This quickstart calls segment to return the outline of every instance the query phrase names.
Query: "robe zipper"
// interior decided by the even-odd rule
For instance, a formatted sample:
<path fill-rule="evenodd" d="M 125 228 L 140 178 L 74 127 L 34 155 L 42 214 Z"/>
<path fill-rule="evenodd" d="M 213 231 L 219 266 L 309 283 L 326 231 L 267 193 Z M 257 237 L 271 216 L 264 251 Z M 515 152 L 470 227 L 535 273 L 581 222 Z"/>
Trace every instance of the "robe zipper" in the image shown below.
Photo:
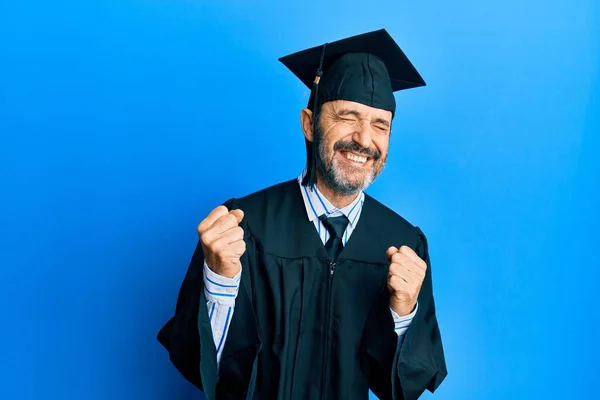
<path fill-rule="evenodd" d="M 323 365 L 321 398 L 327 398 L 327 393 L 326 386 L 328 379 L 328 368 L 330 355 L 329 342 L 330 321 L 331 317 L 330 314 L 331 290 L 333 278 L 337 264 L 336 262 L 330 262 L 330 272 L 328 281 L 327 300 L 326 306 L 327 310 L 326 315 L 326 322 L 325 341 L 324 354 Z"/>

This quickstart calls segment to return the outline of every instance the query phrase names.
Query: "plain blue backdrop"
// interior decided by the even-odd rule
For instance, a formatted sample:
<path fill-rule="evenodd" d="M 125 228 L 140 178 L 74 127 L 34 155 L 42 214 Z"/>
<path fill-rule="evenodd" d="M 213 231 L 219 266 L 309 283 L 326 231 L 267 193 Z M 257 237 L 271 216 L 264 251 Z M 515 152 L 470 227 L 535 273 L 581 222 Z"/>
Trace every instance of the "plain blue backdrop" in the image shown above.
<path fill-rule="evenodd" d="M 369 192 L 424 230 L 430 240 L 435 296 L 450 375 L 436 394 L 424 399 L 594 399 L 600 364 L 598 294 L 600 198 L 600 4 L 595 0 L 509 1 L 340 1 L 320 2 L 171 0 L 3 2 L 0 9 L 0 399 L 198 399 L 200 394 L 178 375 L 155 338 L 158 329 L 172 315 L 179 286 L 196 243 L 195 225 L 220 202 L 296 176 L 303 168 L 304 146 L 298 116 L 309 93 L 276 59 L 290 52 L 371 30 L 386 27 L 415 64 L 429 86 L 400 93 L 388 167 Z"/>

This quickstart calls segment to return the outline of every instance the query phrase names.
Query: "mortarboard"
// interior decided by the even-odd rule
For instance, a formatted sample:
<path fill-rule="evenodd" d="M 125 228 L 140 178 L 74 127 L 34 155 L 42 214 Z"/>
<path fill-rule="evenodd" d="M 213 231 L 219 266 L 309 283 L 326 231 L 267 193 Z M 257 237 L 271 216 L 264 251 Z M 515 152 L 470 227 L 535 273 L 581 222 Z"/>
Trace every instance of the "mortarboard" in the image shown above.
<path fill-rule="evenodd" d="M 417 87 L 425 86 L 425 82 L 401 49 L 385 29 L 380 29 L 307 49 L 283 57 L 279 59 L 287 68 L 311 90 L 311 94 L 308 107 L 315 111 L 325 102 L 335 100 L 346 100 L 389 111 L 394 115 L 396 107 L 394 92 Z M 318 137 L 311 143 L 307 141 L 307 173 L 303 184 L 316 184 L 316 152 L 318 148 Z M 313 118 L 313 130 L 318 122 Z"/>

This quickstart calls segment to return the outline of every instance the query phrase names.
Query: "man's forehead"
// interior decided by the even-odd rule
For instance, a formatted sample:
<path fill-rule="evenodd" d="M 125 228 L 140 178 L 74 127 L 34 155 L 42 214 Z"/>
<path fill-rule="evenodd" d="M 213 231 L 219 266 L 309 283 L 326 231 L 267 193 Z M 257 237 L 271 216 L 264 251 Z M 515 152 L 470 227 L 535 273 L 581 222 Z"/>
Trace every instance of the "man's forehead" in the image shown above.
<path fill-rule="evenodd" d="M 392 114 L 390 111 L 369 106 L 354 101 L 340 100 L 335 100 L 324 103 L 322 107 L 329 107 L 330 110 L 338 114 L 343 113 L 348 113 L 357 114 L 361 117 L 366 118 L 378 118 L 385 119 L 389 121 L 391 120 Z"/>

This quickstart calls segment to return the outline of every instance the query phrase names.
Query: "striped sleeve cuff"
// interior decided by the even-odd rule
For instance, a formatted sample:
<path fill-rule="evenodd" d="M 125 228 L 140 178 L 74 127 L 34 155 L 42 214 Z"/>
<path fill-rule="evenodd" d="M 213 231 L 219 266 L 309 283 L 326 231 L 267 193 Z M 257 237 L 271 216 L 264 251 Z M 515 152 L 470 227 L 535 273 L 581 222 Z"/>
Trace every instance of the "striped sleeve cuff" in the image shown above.
<path fill-rule="evenodd" d="M 399 316 L 390 306 L 390 311 L 391 311 L 395 326 L 395 331 L 398 335 L 402 335 L 406 333 L 411 324 L 414 317 L 418 309 L 418 302 L 413 312 L 405 316 Z"/>
<path fill-rule="evenodd" d="M 236 297 L 238 293 L 241 275 L 241 272 L 233 278 L 228 278 L 217 274 L 210 269 L 205 260 L 204 265 L 204 290 L 206 298 L 209 301 L 224 306 L 234 306 Z"/>

